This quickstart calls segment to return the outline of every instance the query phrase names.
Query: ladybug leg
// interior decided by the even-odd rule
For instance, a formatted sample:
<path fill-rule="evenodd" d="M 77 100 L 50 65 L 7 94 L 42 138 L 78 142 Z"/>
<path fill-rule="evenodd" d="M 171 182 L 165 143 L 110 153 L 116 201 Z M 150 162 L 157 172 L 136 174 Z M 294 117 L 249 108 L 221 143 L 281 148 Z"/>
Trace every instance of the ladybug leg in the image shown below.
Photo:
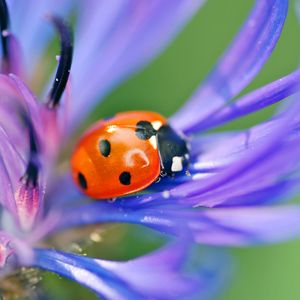
<path fill-rule="evenodd" d="M 185 174 L 187 176 L 191 176 L 190 169 L 190 155 L 187 153 L 185 156 L 186 165 Z M 187 147 L 189 151 L 190 149 L 190 144 L 187 144 Z"/>
<path fill-rule="evenodd" d="M 168 172 L 167 174 L 164 170 L 161 170 L 160 175 L 161 178 L 168 176 Z"/>
<path fill-rule="evenodd" d="M 189 156 L 189 152 L 187 143 L 184 138 L 177 133 L 168 125 L 164 125 L 159 128 L 156 135 L 160 159 L 161 167 L 162 172 L 170 176 L 174 176 L 175 174 L 186 170 L 188 166 Z"/>
<path fill-rule="evenodd" d="M 162 177 L 160 176 L 158 176 L 154 182 L 157 183 L 159 183 L 160 182 Z"/>

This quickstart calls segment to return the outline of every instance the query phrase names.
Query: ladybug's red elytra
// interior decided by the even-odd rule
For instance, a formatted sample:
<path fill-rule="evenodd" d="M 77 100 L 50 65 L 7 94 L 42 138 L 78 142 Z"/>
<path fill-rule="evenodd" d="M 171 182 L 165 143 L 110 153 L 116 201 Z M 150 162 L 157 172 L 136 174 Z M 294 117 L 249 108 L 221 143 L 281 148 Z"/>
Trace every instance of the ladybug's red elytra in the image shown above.
<path fill-rule="evenodd" d="M 131 111 L 116 114 L 113 118 L 100 121 L 93 125 L 81 138 L 72 155 L 71 162 L 72 175 L 75 182 L 83 193 L 92 198 L 99 199 L 113 198 L 133 193 L 142 190 L 157 180 L 162 173 L 170 175 L 183 171 L 186 167 L 189 156 L 187 144 L 184 138 L 174 131 L 168 124 L 166 119 L 159 114 L 154 112 L 140 111 Z"/>

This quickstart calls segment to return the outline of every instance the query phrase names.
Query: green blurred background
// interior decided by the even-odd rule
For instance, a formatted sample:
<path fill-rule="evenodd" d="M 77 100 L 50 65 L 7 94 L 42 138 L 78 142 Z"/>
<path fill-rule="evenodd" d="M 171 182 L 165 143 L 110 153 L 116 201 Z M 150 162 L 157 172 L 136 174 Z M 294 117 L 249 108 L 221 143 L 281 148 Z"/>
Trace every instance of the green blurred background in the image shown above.
<path fill-rule="evenodd" d="M 254 1 L 246 0 L 210 0 L 196 15 L 172 44 L 159 57 L 143 70 L 125 82 L 110 94 L 91 117 L 89 122 L 111 115 L 118 111 L 133 109 L 142 109 L 158 111 L 167 116 L 176 111 L 185 101 L 204 78 L 244 21 Z M 285 244 L 243 249 L 232 249 L 235 261 L 236 273 L 231 285 L 220 295 L 221 300 L 246 299 L 267 300 L 300 299 L 300 241 L 293 241 Z M 297 67 L 300 55 L 300 31 L 294 11 L 295 2 L 291 1 L 287 20 L 280 40 L 272 56 L 259 75 L 243 93 L 263 85 L 289 73 Z M 153 248 L 157 243 L 151 236 L 149 231 L 149 239 L 141 240 L 139 233 L 140 228 L 133 226 L 113 226 L 108 229 L 97 246 L 93 245 L 84 245 L 84 252 L 92 255 L 110 258 L 129 258 Z M 47 279 L 45 287 L 52 300 L 51 294 L 56 299 L 94 299 L 93 295 L 81 288 L 77 288 L 75 297 L 73 293 L 75 286 L 68 281 L 49 274 L 44 274 Z M 259 113 L 224 126 L 217 130 L 230 130 L 250 126 L 268 117 L 272 112 L 272 107 Z"/>

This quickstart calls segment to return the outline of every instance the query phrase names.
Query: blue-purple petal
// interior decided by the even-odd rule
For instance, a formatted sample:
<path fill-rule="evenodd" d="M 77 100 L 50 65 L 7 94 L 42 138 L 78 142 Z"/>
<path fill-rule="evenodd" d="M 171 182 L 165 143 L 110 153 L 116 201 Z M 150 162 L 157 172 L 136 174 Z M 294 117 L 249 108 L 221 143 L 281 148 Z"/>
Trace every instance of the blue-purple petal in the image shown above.
<path fill-rule="evenodd" d="M 242 154 L 240 158 L 228 165 L 226 169 L 218 173 L 203 180 L 199 180 L 191 181 L 174 188 L 170 192 L 171 196 L 178 197 L 191 197 L 196 195 L 203 194 L 218 188 L 239 178 L 245 174 L 249 174 L 252 168 L 256 168 L 265 162 L 269 162 L 268 158 L 278 154 L 278 150 L 281 150 L 282 143 L 289 135 L 293 131 L 295 119 L 299 116 L 299 105 L 295 98 L 295 102 L 290 106 L 289 110 L 284 113 L 284 117 L 279 118 L 273 127 L 272 133 L 261 143 L 257 143 L 256 147 L 250 149 Z M 293 150 L 298 151 L 297 143 L 294 143 L 296 149 L 290 149 Z"/>
<path fill-rule="evenodd" d="M 11 30 L 16 36 L 20 44 L 23 51 L 26 75 L 32 75 L 34 68 L 39 61 L 45 48 L 48 44 L 54 33 L 46 17 L 50 14 L 56 14 L 64 16 L 69 12 L 71 0 L 65 0 L 40 1 L 30 0 L 24 1 L 12 0 L 7 0 L 11 22 Z"/>
<path fill-rule="evenodd" d="M 169 246 L 142 257 L 125 262 L 117 262 L 101 260 L 64 252 L 46 249 L 35 249 L 35 261 L 32 266 L 54 272 L 77 282 L 85 286 L 93 291 L 98 295 L 107 299 L 117 300 L 152 299 L 162 300 L 175 299 L 191 299 L 191 296 L 197 294 L 197 299 L 201 299 L 206 296 L 214 290 L 215 286 L 220 284 L 224 279 L 224 274 L 228 274 L 228 266 L 224 271 L 224 256 L 215 255 L 213 265 L 211 259 L 206 261 L 199 267 L 194 265 L 194 270 L 198 268 L 196 274 L 188 274 L 182 270 L 188 257 L 189 250 L 183 243 L 181 246 L 179 244 Z"/>
<path fill-rule="evenodd" d="M 196 242 L 214 245 L 243 246 L 266 244 L 276 243 L 298 238 L 300 237 L 300 209 L 299 205 L 286 206 L 254 207 L 244 207 L 217 209 L 213 209 L 200 212 L 198 217 L 194 216 L 188 225 Z"/>
<path fill-rule="evenodd" d="M 300 70 L 297 70 L 292 73 L 267 85 L 256 90 L 238 99 L 222 109 L 208 119 L 204 120 L 199 124 L 198 128 L 199 130 L 208 129 L 218 126 L 224 123 L 257 111 L 280 101 L 281 101 L 295 93 L 300 87 Z"/>
<path fill-rule="evenodd" d="M 296 205 L 255 207 L 233 207 L 205 209 L 203 208 L 194 208 L 193 210 L 164 208 L 152 209 L 145 208 L 135 209 L 122 209 L 104 204 L 100 203 L 93 203 L 82 207 L 78 207 L 78 211 L 67 212 L 64 216 L 64 220 L 61 220 L 60 229 L 76 226 L 106 222 L 123 222 L 143 225 L 167 234 L 188 238 L 198 243 L 213 245 L 241 246 L 274 243 L 300 237 L 300 207 Z"/>
<path fill-rule="evenodd" d="M 198 126 L 204 119 L 209 117 L 220 109 L 230 100 L 240 92 L 243 88 L 247 86 L 256 75 L 269 57 L 280 36 L 281 32 L 287 13 L 288 1 L 284 0 L 258 0 L 251 14 L 232 44 L 222 57 L 212 72 L 200 87 L 196 91 L 188 102 L 170 119 L 174 127 L 187 133 L 198 131 Z"/>

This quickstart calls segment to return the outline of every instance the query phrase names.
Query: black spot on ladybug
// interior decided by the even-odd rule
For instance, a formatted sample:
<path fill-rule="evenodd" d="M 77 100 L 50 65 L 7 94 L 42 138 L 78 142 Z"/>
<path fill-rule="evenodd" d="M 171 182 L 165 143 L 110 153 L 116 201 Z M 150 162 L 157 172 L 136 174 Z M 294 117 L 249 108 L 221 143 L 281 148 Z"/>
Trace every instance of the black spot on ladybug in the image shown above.
<path fill-rule="evenodd" d="M 104 157 L 108 157 L 111 151 L 111 146 L 109 141 L 104 139 L 105 140 L 100 140 L 99 145 L 100 152 Z"/>
<path fill-rule="evenodd" d="M 157 131 L 153 128 L 152 124 L 148 121 L 139 121 L 136 125 L 136 134 L 138 138 L 142 140 L 146 140 L 150 139 L 153 135 L 156 135 Z"/>
<path fill-rule="evenodd" d="M 82 189 L 87 189 L 87 182 L 85 176 L 81 173 L 79 171 L 78 175 L 78 179 L 79 185 L 80 185 Z"/>
<path fill-rule="evenodd" d="M 126 185 L 130 185 L 131 181 L 131 174 L 128 172 L 122 172 L 119 177 L 119 180 L 121 184 Z"/>

